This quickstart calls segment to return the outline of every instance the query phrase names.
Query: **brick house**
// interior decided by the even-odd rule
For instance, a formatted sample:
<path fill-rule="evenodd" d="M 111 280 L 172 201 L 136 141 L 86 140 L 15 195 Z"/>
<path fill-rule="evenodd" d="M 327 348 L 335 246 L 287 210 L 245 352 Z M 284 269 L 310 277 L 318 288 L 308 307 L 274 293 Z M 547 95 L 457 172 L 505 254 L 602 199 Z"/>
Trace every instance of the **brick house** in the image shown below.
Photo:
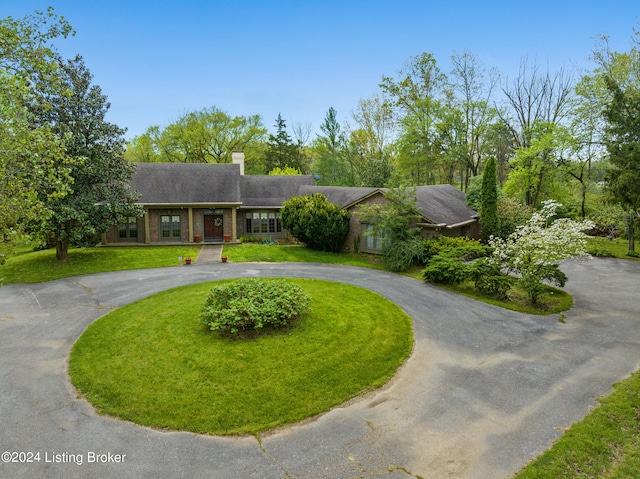
<path fill-rule="evenodd" d="M 270 176 L 244 175 L 244 158 L 242 153 L 233 153 L 233 164 L 138 163 L 131 181 L 132 188 L 140 193 L 139 203 L 145 212 L 141 218 L 128 218 L 123 224 L 112 228 L 102 236 L 102 244 L 174 244 L 236 242 L 241 236 L 268 237 L 284 240 L 290 236 L 280 223 L 280 210 L 284 201 L 293 196 L 319 192 L 325 194 L 330 201 L 354 213 L 361 204 L 385 201 L 385 189 L 314 186 L 313 176 Z M 426 238 L 441 235 L 478 237 L 477 214 L 465 205 L 465 194 L 450 185 L 416 187 L 421 219 L 418 223 Z M 352 214 L 350 233 L 345 243 L 344 250 L 352 250 L 357 243 L 360 251 L 376 252 L 379 248 L 378 239 L 364 235 L 368 226 Z"/>

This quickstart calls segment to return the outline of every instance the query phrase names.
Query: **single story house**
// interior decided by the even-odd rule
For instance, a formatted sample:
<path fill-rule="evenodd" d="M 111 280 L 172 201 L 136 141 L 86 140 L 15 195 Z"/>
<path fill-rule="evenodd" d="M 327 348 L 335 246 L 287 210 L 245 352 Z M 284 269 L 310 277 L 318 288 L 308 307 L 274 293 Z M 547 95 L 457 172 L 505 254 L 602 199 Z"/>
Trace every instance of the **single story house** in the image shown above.
<path fill-rule="evenodd" d="M 311 175 L 289 176 L 266 176 L 244 175 L 244 155 L 235 151 L 232 164 L 138 163 L 130 186 L 141 194 L 138 202 L 145 212 L 141 218 L 128 218 L 123 224 L 112 228 L 102 236 L 102 244 L 174 244 L 236 242 L 243 236 L 280 238 L 289 238 L 288 232 L 280 224 L 280 210 L 284 201 L 293 196 L 319 192 L 325 194 L 329 200 L 353 213 L 363 204 L 384 201 L 385 189 L 315 186 Z M 477 237 L 479 232 L 476 213 L 466 205 L 464 193 L 449 185 L 416 187 L 421 219 L 418 223 L 426 237 L 442 235 Z M 364 234 L 369 226 L 361 223 L 357 216 L 352 215 L 349 237 L 345 242 L 345 250 L 352 250 L 357 243 L 361 251 L 375 252 L 380 249 L 379 239 Z"/>

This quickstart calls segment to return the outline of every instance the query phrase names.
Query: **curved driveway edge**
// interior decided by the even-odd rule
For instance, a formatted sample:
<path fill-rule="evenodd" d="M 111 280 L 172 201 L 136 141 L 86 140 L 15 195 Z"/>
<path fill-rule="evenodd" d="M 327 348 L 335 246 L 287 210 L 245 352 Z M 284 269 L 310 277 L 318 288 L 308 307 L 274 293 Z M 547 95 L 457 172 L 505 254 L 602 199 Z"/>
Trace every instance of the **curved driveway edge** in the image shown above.
<path fill-rule="evenodd" d="M 585 262 L 568 262 L 563 268 L 570 278 L 566 289 L 574 296 L 574 308 L 563 315 L 542 317 L 515 313 L 464 298 L 413 279 L 373 270 L 319 264 L 209 264 L 89 275 L 33 285 L 11 285 L 0 288 L 0 452 L 26 453 L 10 463 L 0 462 L 0 477 L 33 478 L 261 478 L 345 478 L 368 477 L 403 478 L 507 478 L 545 449 L 572 423 L 583 417 L 611 387 L 640 366 L 640 262 L 595 259 Z M 87 325 L 112 309 L 174 286 L 242 276 L 278 276 L 309 277 L 346 282 L 376 291 L 403 307 L 413 317 L 416 343 L 412 356 L 387 386 L 344 407 L 333 410 L 308 423 L 285 428 L 261 437 L 205 437 L 189 433 L 157 431 L 95 414 L 86 401 L 76 398 L 65 371 L 70 347 Z"/>

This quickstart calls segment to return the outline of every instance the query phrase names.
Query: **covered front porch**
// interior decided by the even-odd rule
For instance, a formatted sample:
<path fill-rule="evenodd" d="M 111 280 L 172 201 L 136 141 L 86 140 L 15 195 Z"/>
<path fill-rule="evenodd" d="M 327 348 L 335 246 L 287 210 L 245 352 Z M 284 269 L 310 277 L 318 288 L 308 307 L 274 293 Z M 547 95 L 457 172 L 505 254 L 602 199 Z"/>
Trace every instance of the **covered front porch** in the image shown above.
<path fill-rule="evenodd" d="M 181 205 L 143 205 L 143 216 L 139 218 L 127 218 L 124 222 L 103 235 L 102 244 L 161 244 L 166 245 L 177 244 L 181 245 L 206 243 L 217 244 L 238 242 L 237 219 L 239 204 Z"/>

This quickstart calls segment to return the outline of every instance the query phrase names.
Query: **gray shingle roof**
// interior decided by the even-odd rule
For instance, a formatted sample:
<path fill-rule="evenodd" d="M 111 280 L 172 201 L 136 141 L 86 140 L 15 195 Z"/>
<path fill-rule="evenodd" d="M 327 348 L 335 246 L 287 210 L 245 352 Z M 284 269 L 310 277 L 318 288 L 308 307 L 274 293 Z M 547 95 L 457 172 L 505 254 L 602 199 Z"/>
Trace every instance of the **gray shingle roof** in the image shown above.
<path fill-rule="evenodd" d="M 180 205 L 201 204 L 237 204 L 244 208 L 280 208 L 284 201 L 295 195 L 303 195 L 321 192 L 333 203 L 343 207 L 349 207 L 378 192 L 385 193 L 386 189 L 366 187 L 315 186 L 311 175 L 289 176 L 268 176 L 240 175 L 239 165 L 235 164 L 138 163 L 131 182 L 132 188 L 142 194 L 138 202 L 142 204 Z M 451 225 L 471 220 L 476 217 L 476 212 L 465 204 L 465 194 L 451 185 L 421 186 L 416 188 L 417 202 L 421 214 L 430 223 Z"/>
<path fill-rule="evenodd" d="M 453 186 L 448 184 L 439 185 L 423 186 L 416 187 L 417 204 L 420 213 L 427 221 L 436 224 L 452 225 L 471 220 L 476 217 L 476 212 L 467 206 L 465 202 L 465 194 Z M 315 186 L 303 186 L 298 191 L 297 195 L 305 195 L 318 192 L 322 193 L 333 203 L 343 207 L 347 207 L 357 203 L 378 191 L 384 193 L 389 190 L 384 188 L 361 187 Z"/>
<path fill-rule="evenodd" d="M 296 194 L 302 196 L 319 192 L 325 195 L 330 202 L 338 205 L 344 208 L 360 201 L 377 191 L 381 190 L 380 188 L 372 187 L 353 187 L 331 186 L 302 186 Z"/>
<path fill-rule="evenodd" d="M 307 175 L 273 176 L 255 175 L 240 176 L 240 188 L 243 205 L 242 208 L 277 207 L 281 207 L 284 201 L 297 194 L 300 187 L 313 184 L 313 176 Z"/>
<path fill-rule="evenodd" d="M 144 204 L 190 204 L 241 203 L 239 182 L 240 174 L 239 164 L 196 164 L 174 163 L 138 163 L 131 182 L 132 188 L 142 194 L 138 202 Z"/>
<path fill-rule="evenodd" d="M 474 219 L 478 215 L 475 211 L 466 205 L 465 200 L 466 196 L 463 192 L 451 185 L 447 184 L 442 185 L 420 186 L 416 188 L 417 204 L 422 215 L 433 223 L 451 225 L 460 223 Z"/>

